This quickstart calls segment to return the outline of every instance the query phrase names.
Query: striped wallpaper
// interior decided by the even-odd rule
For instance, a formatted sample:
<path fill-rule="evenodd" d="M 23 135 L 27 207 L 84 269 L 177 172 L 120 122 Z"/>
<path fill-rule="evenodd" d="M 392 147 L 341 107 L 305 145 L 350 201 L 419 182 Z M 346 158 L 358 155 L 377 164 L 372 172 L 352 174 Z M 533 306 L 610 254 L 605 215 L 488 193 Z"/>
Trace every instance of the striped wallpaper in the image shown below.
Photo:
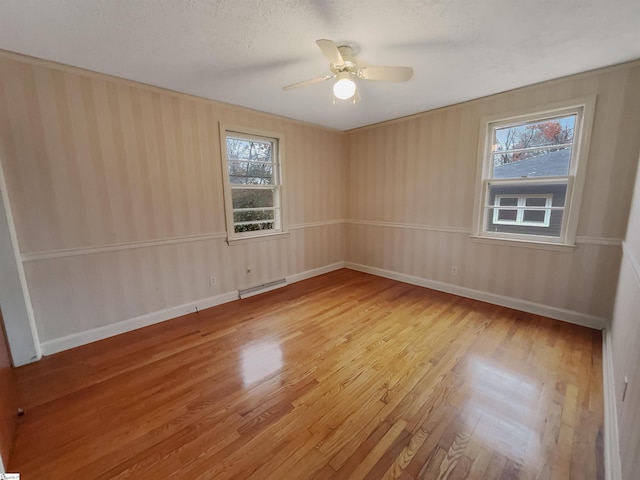
<path fill-rule="evenodd" d="M 344 183 L 345 139 L 341 133 L 253 111 L 6 53 L 0 54 L 0 153 L 40 338 L 44 342 L 116 322 L 332 264 L 344 260 Z M 280 132 L 285 135 L 284 160 L 288 224 L 292 226 L 289 237 L 231 246 L 226 244 L 218 126 L 219 121 Z M 209 276 L 217 277 L 217 285 L 209 286 Z"/>
<path fill-rule="evenodd" d="M 624 233 L 640 141 L 633 125 L 640 117 L 640 67 L 638 63 L 562 79 L 378 125 L 341 133 L 275 116 L 4 52 L 0 54 L 0 153 L 40 339 L 46 342 L 195 301 L 344 261 L 605 318 L 611 315 Z M 579 244 L 571 253 L 474 242 L 469 238 L 473 209 L 480 117 L 594 93 L 598 101 L 583 203 L 578 229 Z M 289 237 L 231 246 L 226 244 L 218 127 L 219 121 L 284 133 L 284 169 Z M 217 277 L 217 285 L 209 286 L 209 276 Z"/>
<path fill-rule="evenodd" d="M 348 134 L 349 161 L 347 171 L 347 261 L 381 269 L 604 318 L 610 318 L 621 255 L 620 240 L 624 235 L 640 144 L 638 125 L 640 118 L 640 64 L 636 63 L 553 81 L 353 131 Z M 478 161 L 478 146 L 482 117 L 489 115 L 510 115 L 513 111 L 596 94 L 597 101 L 586 181 L 578 227 L 578 246 L 572 251 L 553 251 L 479 242 L 470 238 Z M 455 265 L 458 275 L 451 275 Z"/>

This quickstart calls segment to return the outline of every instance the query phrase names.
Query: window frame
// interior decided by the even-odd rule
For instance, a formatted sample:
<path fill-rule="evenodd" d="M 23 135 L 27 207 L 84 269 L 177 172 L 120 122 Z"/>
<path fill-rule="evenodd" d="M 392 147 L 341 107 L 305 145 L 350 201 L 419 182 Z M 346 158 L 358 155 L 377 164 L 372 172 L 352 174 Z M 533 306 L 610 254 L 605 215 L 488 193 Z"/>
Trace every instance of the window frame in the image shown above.
<path fill-rule="evenodd" d="M 276 132 L 219 122 L 221 162 L 222 175 L 227 241 L 231 245 L 276 237 L 284 237 L 288 235 L 285 208 L 284 167 L 284 135 Z M 229 177 L 229 163 L 227 153 L 227 136 L 243 139 L 272 142 L 273 183 L 268 185 L 238 184 L 231 184 Z M 234 212 L 232 194 L 234 187 L 239 188 L 261 190 L 274 190 L 274 206 L 268 209 L 273 209 L 275 228 L 271 229 L 240 232 L 235 232 Z M 262 209 L 258 207 L 252 211 Z"/>
<path fill-rule="evenodd" d="M 478 162 L 473 226 L 471 237 L 480 241 L 501 244 L 515 244 L 519 243 L 541 248 L 575 247 L 575 240 L 580 207 L 585 180 L 596 99 L 594 95 L 564 102 L 483 117 L 481 122 L 478 146 Z M 506 126 L 534 122 L 544 122 L 558 117 L 576 114 L 575 128 L 568 175 L 562 176 L 511 178 L 493 178 L 493 146 L 494 130 Z M 491 185 L 508 186 L 546 184 L 566 184 L 565 207 L 549 207 L 550 210 L 564 209 L 562 224 L 559 236 L 503 232 L 492 232 L 487 229 L 488 220 L 492 214 L 489 202 Z M 515 193 L 506 196 L 515 196 L 521 194 Z M 534 194 L 522 193 L 525 197 Z M 515 223 L 510 225 L 527 226 Z"/>

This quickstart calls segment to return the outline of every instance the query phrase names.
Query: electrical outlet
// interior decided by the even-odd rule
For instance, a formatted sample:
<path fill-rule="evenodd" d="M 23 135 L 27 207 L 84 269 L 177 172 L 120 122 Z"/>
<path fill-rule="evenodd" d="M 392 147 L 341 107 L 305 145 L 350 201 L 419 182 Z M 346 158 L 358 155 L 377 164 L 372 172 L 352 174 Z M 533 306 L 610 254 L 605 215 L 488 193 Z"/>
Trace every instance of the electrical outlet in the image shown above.
<path fill-rule="evenodd" d="M 453 266 L 451 269 L 451 274 L 455 276 L 456 275 L 458 274 L 458 268 L 457 266 Z"/>
<path fill-rule="evenodd" d="M 211 276 L 210 278 L 209 276 L 209 285 L 212 287 L 216 285 L 217 284 L 217 280 L 215 276 Z"/>

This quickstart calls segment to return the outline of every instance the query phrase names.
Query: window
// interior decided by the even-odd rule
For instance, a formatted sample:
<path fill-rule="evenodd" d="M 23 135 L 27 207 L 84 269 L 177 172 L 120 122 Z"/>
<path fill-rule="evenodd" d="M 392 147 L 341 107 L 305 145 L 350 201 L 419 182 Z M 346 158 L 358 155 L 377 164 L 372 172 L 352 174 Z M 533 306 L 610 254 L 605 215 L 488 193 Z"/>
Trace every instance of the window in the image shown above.
<path fill-rule="evenodd" d="M 281 161 L 282 135 L 242 128 L 234 128 L 221 125 L 221 138 L 227 231 L 228 241 L 285 233 L 282 208 L 282 182 Z"/>
<path fill-rule="evenodd" d="M 553 195 L 496 195 L 495 203 L 498 207 L 493 210 L 493 224 L 538 226 L 549 227 L 549 224 Z"/>
<path fill-rule="evenodd" d="M 482 175 L 476 210 L 475 235 L 479 237 L 573 245 L 575 238 L 578 206 L 583 183 L 587 149 L 595 99 L 590 99 L 581 104 L 497 120 L 484 121 L 484 144 L 481 148 Z"/>

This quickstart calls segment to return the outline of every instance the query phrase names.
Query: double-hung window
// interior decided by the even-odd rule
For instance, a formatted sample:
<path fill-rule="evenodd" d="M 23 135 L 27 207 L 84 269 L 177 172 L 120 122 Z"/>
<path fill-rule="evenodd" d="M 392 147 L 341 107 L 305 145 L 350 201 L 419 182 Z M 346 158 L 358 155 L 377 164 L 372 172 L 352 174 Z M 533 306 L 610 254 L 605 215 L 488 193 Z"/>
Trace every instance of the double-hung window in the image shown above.
<path fill-rule="evenodd" d="M 228 241 L 286 233 L 283 217 L 282 182 L 282 136 L 274 133 L 220 125 L 221 138 L 227 231 Z"/>
<path fill-rule="evenodd" d="M 578 215 L 578 209 L 584 178 L 588 144 L 595 100 L 591 98 L 580 103 L 509 118 L 487 120 L 483 123 L 484 143 L 481 147 L 481 181 L 476 210 L 475 233 L 477 237 L 570 245 L 574 244 Z"/>

